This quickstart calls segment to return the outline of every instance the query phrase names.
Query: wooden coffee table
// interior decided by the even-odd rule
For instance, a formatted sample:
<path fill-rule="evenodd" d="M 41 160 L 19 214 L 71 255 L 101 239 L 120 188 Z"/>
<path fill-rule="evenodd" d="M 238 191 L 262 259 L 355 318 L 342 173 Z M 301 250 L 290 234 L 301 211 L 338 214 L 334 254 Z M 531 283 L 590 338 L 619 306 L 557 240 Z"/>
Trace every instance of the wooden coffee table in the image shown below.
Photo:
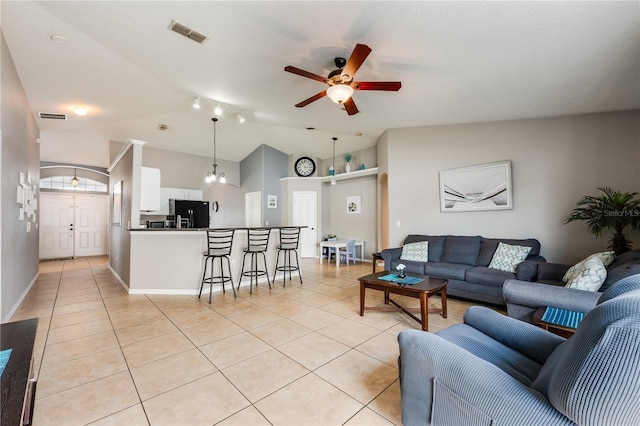
<path fill-rule="evenodd" d="M 424 280 L 416 284 L 410 285 L 403 285 L 390 281 L 380 280 L 379 277 L 393 273 L 388 271 L 383 271 L 359 278 L 360 284 L 360 316 L 363 316 L 365 310 L 393 311 L 402 311 L 421 324 L 423 331 L 428 331 L 428 316 L 429 312 L 428 303 L 428 298 L 435 294 L 441 294 L 442 309 L 432 309 L 430 313 L 440 313 L 445 319 L 447 315 L 446 292 L 447 280 L 410 274 L 406 276 L 424 278 Z M 384 291 L 384 304 L 393 304 L 396 308 L 388 307 L 365 307 L 365 293 L 367 288 Z M 397 294 L 420 299 L 420 309 L 405 308 L 401 306 L 389 297 L 390 294 Z M 411 312 L 419 312 L 422 318 L 418 318 Z"/>

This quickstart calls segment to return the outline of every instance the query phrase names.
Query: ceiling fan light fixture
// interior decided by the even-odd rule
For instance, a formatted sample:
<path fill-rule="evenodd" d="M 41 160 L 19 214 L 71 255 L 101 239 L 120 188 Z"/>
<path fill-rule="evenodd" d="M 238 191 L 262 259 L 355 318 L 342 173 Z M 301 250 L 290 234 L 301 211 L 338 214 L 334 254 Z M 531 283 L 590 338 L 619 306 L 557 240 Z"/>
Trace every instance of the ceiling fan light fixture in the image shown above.
<path fill-rule="evenodd" d="M 346 84 L 335 84 L 327 89 L 326 92 L 327 96 L 335 103 L 342 104 L 348 100 L 353 94 L 354 90 L 350 85 Z"/>

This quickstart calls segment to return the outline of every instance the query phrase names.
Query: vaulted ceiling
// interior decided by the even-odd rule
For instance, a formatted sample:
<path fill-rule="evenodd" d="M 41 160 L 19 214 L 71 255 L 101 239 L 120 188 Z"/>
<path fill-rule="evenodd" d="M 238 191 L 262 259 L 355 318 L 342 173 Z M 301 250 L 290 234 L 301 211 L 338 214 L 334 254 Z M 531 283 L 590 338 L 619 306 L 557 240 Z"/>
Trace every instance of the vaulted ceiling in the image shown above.
<path fill-rule="evenodd" d="M 640 15 L 638 2 L 363 2 L 80 1 L 1 1 L 2 29 L 44 141 L 143 140 L 153 147 L 207 156 L 211 156 L 212 110 L 218 101 L 224 108 L 218 127 L 218 157 L 238 162 L 263 142 L 288 154 L 303 153 L 325 158 L 331 157 L 333 135 L 339 138 L 338 154 L 373 146 L 384 129 L 540 117 L 640 108 Z M 325 76 L 334 69 L 334 57 L 348 57 L 357 43 L 367 44 L 373 50 L 357 73 L 357 81 L 402 81 L 399 92 L 359 91 L 353 97 L 361 113 L 351 116 L 326 97 L 299 109 L 293 105 L 325 89 L 324 84 L 283 71 L 288 64 Z M 168 29 L 173 19 L 208 37 L 201 45 Z M 67 121 L 38 119 L 38 112 L 69 113 Z M 87 106 L 87 116 L 74 116 L 72 106 Z M 200 111 L 191 108 L 195 95 L 202 98 Z M 240 125 L 235 116 L 242 110 L 247 121 Z M 62 45 L 51 40 L 53 35 L 67 39 Z"/>

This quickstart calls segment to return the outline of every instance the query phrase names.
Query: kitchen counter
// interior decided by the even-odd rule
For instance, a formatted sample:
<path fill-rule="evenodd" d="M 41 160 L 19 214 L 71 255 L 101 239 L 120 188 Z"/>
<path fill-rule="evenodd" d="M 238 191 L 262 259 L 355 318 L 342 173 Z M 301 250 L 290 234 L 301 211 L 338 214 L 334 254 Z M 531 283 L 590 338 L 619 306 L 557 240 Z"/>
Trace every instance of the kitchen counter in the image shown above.
<path fill-rule="evenodd" d="M 128 230 L 131 232 L 157 232 L 161 231 L 176 232 L 203 232 L 209 230 L 237 230 L 258 229 L 271 229 L 292 228 L 306 228 L 306 226 L 266 226 L 264 227 L 231 227 L 209 228 L 129 228 Z"/>
<path fill-rule="evenodd" d="M 207 248 L 207 228 L 140 228 L 129 230 L 131 238 L 130 269 L 128 288 L 130 294 L 199 294 L 204 264 L 204 253 Z M 243 250 L 247 244 L 247 226 L 240 228 L 212 228 L 219 230 L 235 229 L 235 232 L 230 259 L 233 280 L 236 286 L 240 277 L 240 271 L 242 264 Z M 286 226 L 268 227 L 272 229 L 266 254 L 269 277 L 272 278 L 276 261 L 277 247 L 279 243 L 279 230 Z M 249 281 L 246 277 L 241 285 L 249 285 Z M 221 286 L 214 286 L 214 290 L 221 290 Z M 276 277 L 282 279 L 282 271 Z M 266 286 L 266 277 L 262 277 Z M 295 226 L 300 229 L 305 226 Z"/>

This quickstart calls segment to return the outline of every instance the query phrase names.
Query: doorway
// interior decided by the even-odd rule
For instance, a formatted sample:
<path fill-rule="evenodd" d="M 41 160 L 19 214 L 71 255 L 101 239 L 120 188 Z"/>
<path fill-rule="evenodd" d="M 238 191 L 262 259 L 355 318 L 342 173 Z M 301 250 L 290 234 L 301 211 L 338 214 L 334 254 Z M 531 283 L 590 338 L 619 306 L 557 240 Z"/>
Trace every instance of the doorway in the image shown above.
<path fill-rule="evenodd" d="M 108 195 L 76 195 L 40 192 L 40 230 L 39 259 L 53 259 L 103 255 L 107 255 L 107 227 Z"/>
<path fill-rule="evenodd" d="M 261 191 L 254 191 L 256 192 L 245 193 L 245 227 L 262 227 L 262 212 Z"/>
<path fill-rule="evenodd" d="M 316 258 L 317 235 L 316 233 L 317 221 L 317 192 L 313 191 L 293 191 L 292 196 L 293 200 L 293 226 L 306 226 L 306 228 L 302 228 L 300 234 L 300 256 L 303 258 Z"/>

